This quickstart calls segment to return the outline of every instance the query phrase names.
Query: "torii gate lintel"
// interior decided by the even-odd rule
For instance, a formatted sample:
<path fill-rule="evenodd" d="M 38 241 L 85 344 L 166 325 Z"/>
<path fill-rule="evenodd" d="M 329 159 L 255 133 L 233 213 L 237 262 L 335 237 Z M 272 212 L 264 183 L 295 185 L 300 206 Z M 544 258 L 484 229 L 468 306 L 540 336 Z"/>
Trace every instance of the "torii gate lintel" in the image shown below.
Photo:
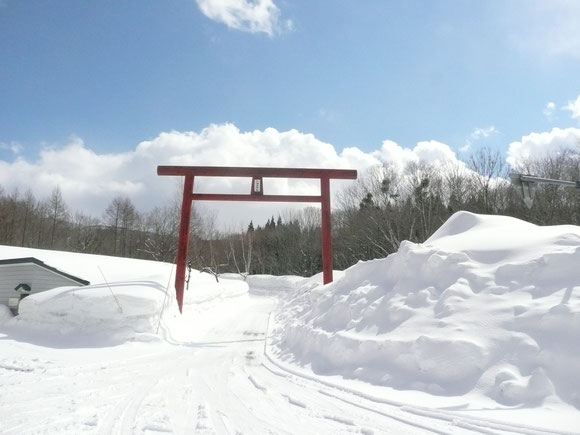
<path fill-rule="evenodd" d="M 184 176 L 184 185 L 176 264 L 176 276 L 175 280 L 176 296 L 180 312 L 182 312 L 190 222 L 192 202 L 196 200 L 225 201 L 296 202 L 319 202 L 321 206 L 321 230 L 323 277 L 324 285 L 332 281 L 332 246 L 330 192 L 330 179 L 357 179 L 357 170 L 326 169 L 296 168 L 233 167 L 191 166 L 158 166 L 157 171 L 158 175 Z M 223 194 L 193 193 L 195 176 L 216 177 L 252 177 L 252 182 L 249 194 Z M 319 179 L 321 192 L 319 196 L 293 195 L 265 195 L 263 189 L 263 178 L 296 178 Z"/>

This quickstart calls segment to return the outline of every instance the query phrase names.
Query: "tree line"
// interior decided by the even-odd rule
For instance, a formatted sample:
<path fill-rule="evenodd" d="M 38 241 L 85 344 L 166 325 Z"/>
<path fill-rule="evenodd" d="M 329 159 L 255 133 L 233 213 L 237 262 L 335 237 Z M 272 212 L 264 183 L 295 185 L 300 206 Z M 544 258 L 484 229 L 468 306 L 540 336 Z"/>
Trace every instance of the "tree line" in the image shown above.
<path fill-rule="evenodd" d="M 580 225 L 580 190 L 547 185 L 538 185 L 532 209 L 525 207 L 518 191 L 508 181 L 508 167 L 499 153 L 483 148 L 471 155 L 466 164 L 410 163 L 401 169 L 386 165 L 369 169 L 349 188 L 341 192 L 332 217 L 334 268 L 345 269 L 358 261 L 383 257 L 396 251 L 402 241 L 423 242 L 456 211 L 463 210 L 484 214 L 498 214 L 511 216 L 541 225 L 573 224 Z M 128 197 L 120 196 L 113 198 L 99 217 L 71 211 L 57 186 L 46 199 L 37 199 L 30 190 L 6 192 L 0 185 L 0 244 L 147 259 L 174 263 L 180 214 L 180 201 L 174 201 L 145 213 L 140 213 Z M 321 271 L 320 209 L 313 207 L 271 218 L 262 225 L 251 222 L 243 231 L 225 232 L 218 229 L 213 217 L 199 214 L 195 206 L 192 211 L 189 259 L 193 268 L 209 271 L 217 276 L 225 271 L 246 274 L 264 273 L 277 275 L 290 274 L 309 276 Z M 519 172 L 549 178 L 571 180 L 580 180 L 580 152 L 565 150 L 547 157 L 531 159 L 515 169 Z"/>

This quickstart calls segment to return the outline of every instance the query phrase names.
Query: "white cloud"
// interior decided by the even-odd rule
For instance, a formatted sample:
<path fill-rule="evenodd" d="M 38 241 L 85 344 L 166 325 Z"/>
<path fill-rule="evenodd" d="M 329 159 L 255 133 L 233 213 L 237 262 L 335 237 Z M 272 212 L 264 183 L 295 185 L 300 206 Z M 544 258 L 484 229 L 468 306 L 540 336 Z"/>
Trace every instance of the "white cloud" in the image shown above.
<path fill-rule="evenodd" d="M 413 148 L 406 148 L 390 140 L 385 140 L 378 149 L 367 152 L 355 147 L 346 148 L 339 153 L 332 144 L 321 141 L 311 134 L 306 134 L 296 130 L 280 131 L 273 128 L 242 132 L 234 124 L 209 125 L 199 132 L 165 132 L 150 140 L 141 142 L 132 150 L 121 153 L 100 154 L 91 149 L 79 138 L 71 138 L 67 144 L 43 148 L 35 158 L 27 160 L 19 154 L 13 162 L 0 160 L 0 184 L 7 192 L 17 188 L 23 191 L 30 187 L 38 199 L 46 198 L 56 185 L 60 186 L 65 200 L 72 210 L 99 216 L 115 196 L 128 195 L 140 211 L 148 211 L 154 207 L 164 205 L 181 192 L 181 177 L 157 177 L 157 165 L 261 166 L 266 167 L 307 167 L 355 169 L 362 175 L 371 167 L 383 164 L 402 172 L 409 163 L 431 163 L 445 167 L 466 168 L 448 145 L 434 140 L 418 142 Z M 580 128 L 554 129 L 550 132 L 532 133 L 509 145 L 507 161 L 513 167 L 532 157 L 538 157 L 567 148 L 580 151 Z M 256 224 L 265 222 L 268 217 L 292 208 L 289 204 L 235 203 L 204 203 L 204 207 L 216 212 L 219 225 L 238 228 L 253 219 Z M 199 192 L 230 193 L 249 193 L 250 179 L 198 177 L 195 181 L 195 190 Z M 274 194 L 317 194 L 321 191 L 318 182 L 311 180 L 265 179 L 264 192 Z M 336 180 L 331 183 L 333 194 L 342 189 L 349 182 Z M 474 136 L 493 134 L 494 128 L 474 130 Z"/>
<path fill-rule="evenodd" d="M 10 151 L 13 155 L 18 155 L 22 151 L 22 147 L 19 143 L 13 142 L 9 143 L 4 143 L 0 142 L 0 150 L 6 150 Z"/>
<path fill-rule="evenodd" d="M 390 140 L 385 140 L 382 145 L 381 149 L 373 152 L 374 157 L 379 161 L 385 162 L 388 165 L 390 165 L 400 171 L 408 164 L 412 162 L 418 162 L 418 156 L 410 149 L 402 147 L 395 142 Z"/>
<path fill-rule="evenodd" d="M 314 135 L 292 130 L 281 132 L 273 128 L 243 132 L 233 124 L 209 125 L 199 132 L 165 132 L 150 140 L 141 142 L 134 150 L 115 154 L 99 154 L 87 147 L 80 138 L 72 138 L 67 144 L 43 148 L 34 162 L 19 158 L 12 162 L 0 161 L 0 185 L 9 191 L 15 188 L 22 190 L 30 187 L 39 199 L 47 197 L 56 185 L 60 186 L 65 200 L 72 209 L 99 216 L 115 196 L 128 195 L 140 211 L 146 211 L 164 204 L 181 192 L 180 177 L 157 177 L 156 169 L 158 165 L 262 166 L 267 167 L 308 167 L 357 169 L 361 176 L 368 168 L 385 163 L 402 170 L 408 162 L 458 162 L 450 147 L 437 141 L 422 141 L 412 149 L 404 148 L 391 141 L 385 141 L 380 149 L 367 153 L 353 146 L 338 153 L 333 145 L 318 140 Z M 257 223 L 265 222 L 269 216 L 281 213 L 290 208 L 290 204 L 232 203 L 203 203 L 216 213 L 220 225 L 246 225 L 252 219 Z M 227 193 L 249 193 L 250 180 L 242 178 L 199 177 L 195 182 L 195 191 L 200 192 Z M 274 194 L 320 194 L 319 182 L 312 180 L 265 179 L 264 192 Z M 330 182 L 334 194 L 349 182 L 337 180 Z"/>
<path fill-rule="evenodd" d="M 486 128 L 475 128 L 471 135 L 472 139 L 478 140 L 476 139 L 486 138 L 492 135 L 492 134 L 496 134 L 500 132 L 494 127 L 496 126 L 490 126 Z"/>
<path fill-rule="evenodd" d="M 421 141 L 412 149 L 404 148 L 392 141 L 388 140 L 383 142 L 381 149 L 370 153 L 374 157 L 385 164 L 391 166 L 401 173 L 407 165 L 411 163 L 431 163 L 435 164 L 450 163 L 457 163 L 461 165 L 464 164 L 459 161 L 451 148 L 445 144 L 434 140 L 428 141 Z"/>
<path fill-rule="evenodd" d="M 550 101 L 550 102 L 547 103 L 543 111 L 544 116 L 550 120 L 553 118 L 554 112 L 556 108 L 556 104 L 555 103 Z"/>
<path fill-rule="evenodd" d="M 493 125 L 486 128 L 475 128 L 470 134 L 466 141 L 464 146 L 460 148 L 460 152 L 466 152 L 471 149 L 472 145 L 476 142 L 484 138 L 487 138 L 500 132 Z"/>
<path fill-rule="evenodd" d="M 455 154 L 447 144 L 432 140 L 430 141 L 425 141 L 419 142 L 413 150 L 413 151 L 417 156 L 420 162 L 439 164 L 447 162 L 458 162 Z"/>
<path fill-rule="evenodd" d="M 563 109 L 570 111 L 571 113 L 571 117 L 574 119 L 580 119 L 580 94 L 575 101 L 569 101 L 567 105 L 563 107 L 565 108 Z"/>
<path fill-rule="evenodd" d="M 555 128 L 550 132 L 534 133 L 522 137 L 521 141 L 512 142 L 509 146 L 507 154 L 508 156 L 506 160 L 509 165 L 514 168 L 524 163 L 531 158 L 540 158 L 547 155 L 554 154 L 566 149 L 580 151 L 580 129 L 576 128 L 569 128 L 565 129 Z"/>
<path fill-rule="evenodd" d="M 145 184 L 132 176 L 123 172 L 132 159 L 131 153 L 119 154 L 107 154 L 99 155 L 86 148 L 82 140 L 78 138 L 72 138 L 69 143 L 61 147 L 44 148 L 40 152 L 36 162 L 29 162 L 20 157 L 11 163 L 0 161 L 0 185 L 9 189 L 30 187 L 38 197 L 46 197 L 56 185 L 60 186 L 73 207 L 78 210 L 85 210 L 89 213 L 96 213 L 102 205 L 108 203 L 115 195 L 127 195 L 132 196 L 145 190 Z"/>
<path fill-rule="evenodd" d="M 280 11 L 272 0 L 196 0 L 199 7 L 203 14 L 213 20 L 224 24 L 231 28 L 252 33 L 265 33 L 271 36 L 282 31 L 292 29 L 292 23 L 290 20 L 280 21 Z"/>

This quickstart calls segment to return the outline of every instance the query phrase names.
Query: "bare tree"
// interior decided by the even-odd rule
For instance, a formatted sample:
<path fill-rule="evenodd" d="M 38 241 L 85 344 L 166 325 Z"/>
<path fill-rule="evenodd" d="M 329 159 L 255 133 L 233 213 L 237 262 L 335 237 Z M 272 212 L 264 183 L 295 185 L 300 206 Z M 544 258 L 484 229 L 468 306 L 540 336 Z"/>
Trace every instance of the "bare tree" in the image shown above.
<path fill-rule="evenodd" d="M 493 213 L 495 205 L 493 195 L 496 192 L 494 188 L 498 179 L 505 179 L 507 176 L 507 167 L 505 161 L 499 151 L 492 151 L 490 148 L 484 147 L 471 154 L 468 164 L 471 169 L 478 175 L 474 176 L 473 181 L 478 191 L 478 196 L 483 208 L 483 213 Z"/>
<path fill-rule="evenodd" d="M 118 196 L 112 200 L 105 210 L 105 222 L 113 231 L 113 255 L 119 254 L 123 256 L 127 255 L 130 235 L 139 217 L 134 205 L 128 197 Z"/>
<path fill-rule="evenodd" d="M 0 221 L 2 233 L 2 238 L 7 245 L 12 245 L 16 239 L 17 221 L 19 194 L 18 189 L 15 189 L 10 195 L 2 198 L 0 212 Z"/>
<path fill-rule="evenodd" d="M 228 263 L 230 259 L 236 272 L 246 280 L 251 271 L 253 251 L 253 240 L 254 232 L 253 223 L 251 222 L 246 231 L 241 231 L 236 235 L 233 234 L 227 237 L 229 248 L 229 252 L 227 255 Z M 243 263 L 241 269 L 238 260 L 240 255 Z"/>
<path fill-rule="evenodd" d="M 469 195 L 474 189 L 473 186 L 473 179 L 467 172 L 464 166 L 456 163 L 451 164 L 447 164 L 443 171 L 443 183 L 444 195 L 448 208 L 451 213 L 464 209 L 468 201 Z"/>
<path fill-rule="evenodd" d="M 145 242 L 145 246 L 140 249 L 150 255 L 154 260 L 161 261 L 173 261 L 176 254 L 177 237 L 179 229 L 180 218 L 179 213 L 179 209 L 172 205 L 162 207 L 156 207 L 144 217 L 144 229 L 147 235 Z"/>
<path fill-rule="evenodd" d="M 29 188 L 25 194 L 24 198 L 22 202 L 21 211 L 22 229 L 21 246 L 26 246 L 27 244 L 28 227 L 33 216 L 36 205 L 36 200 L 31 190 Z"/>
<path fill-rule="evenodd" d="M 57 233 L 57 229 L 65 223 L 69 216 L 68 208 L 62 196 L 62 193 L 58 184 L 53 190 L 47 202 L 47 207 L 51 224 L 50 243 L 50 248 L 54 248 L 55 237 Z"/>
<path fill-rule="evenodd" d="M 102 238 L 103 228 L 99 223 L 99 219 L 77 212 L 74 215 L 70 223 L 69 248 L 75 252 L 92 253 L 99 253 L 103 243 L 103 236 Z"/>

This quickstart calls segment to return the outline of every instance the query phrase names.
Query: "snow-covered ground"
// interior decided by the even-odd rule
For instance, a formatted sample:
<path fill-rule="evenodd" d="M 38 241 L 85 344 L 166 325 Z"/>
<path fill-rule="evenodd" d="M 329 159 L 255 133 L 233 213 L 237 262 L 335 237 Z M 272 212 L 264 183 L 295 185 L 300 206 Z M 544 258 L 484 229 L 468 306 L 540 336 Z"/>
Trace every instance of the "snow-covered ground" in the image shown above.
<path fill-rule="evenodd" d="M 194 271 L 186 296 L 183 316 L 177 312 L 173 291 L 173 266 L 165 263 L 0 246 L 0 259 L 34 256 L 54 267 L 91 281 L 92 286 L 59 288 L 23 299 L 19 316 L 13 317 L 6 307 L 0 306 L 0 433 L 246 433 L 580 433 L 580 230 L 576 226 L 538 227 L 512 218 L 461 213 L 454 215 L 424 244 L 403 243 L 398 252 L 384 259 L 360 263 L 343 272 L 335 272 L 335 282 L 323 287 L 319 278 L 251 276 L 245 282 L 236 275 L 215 277 Z"/>

